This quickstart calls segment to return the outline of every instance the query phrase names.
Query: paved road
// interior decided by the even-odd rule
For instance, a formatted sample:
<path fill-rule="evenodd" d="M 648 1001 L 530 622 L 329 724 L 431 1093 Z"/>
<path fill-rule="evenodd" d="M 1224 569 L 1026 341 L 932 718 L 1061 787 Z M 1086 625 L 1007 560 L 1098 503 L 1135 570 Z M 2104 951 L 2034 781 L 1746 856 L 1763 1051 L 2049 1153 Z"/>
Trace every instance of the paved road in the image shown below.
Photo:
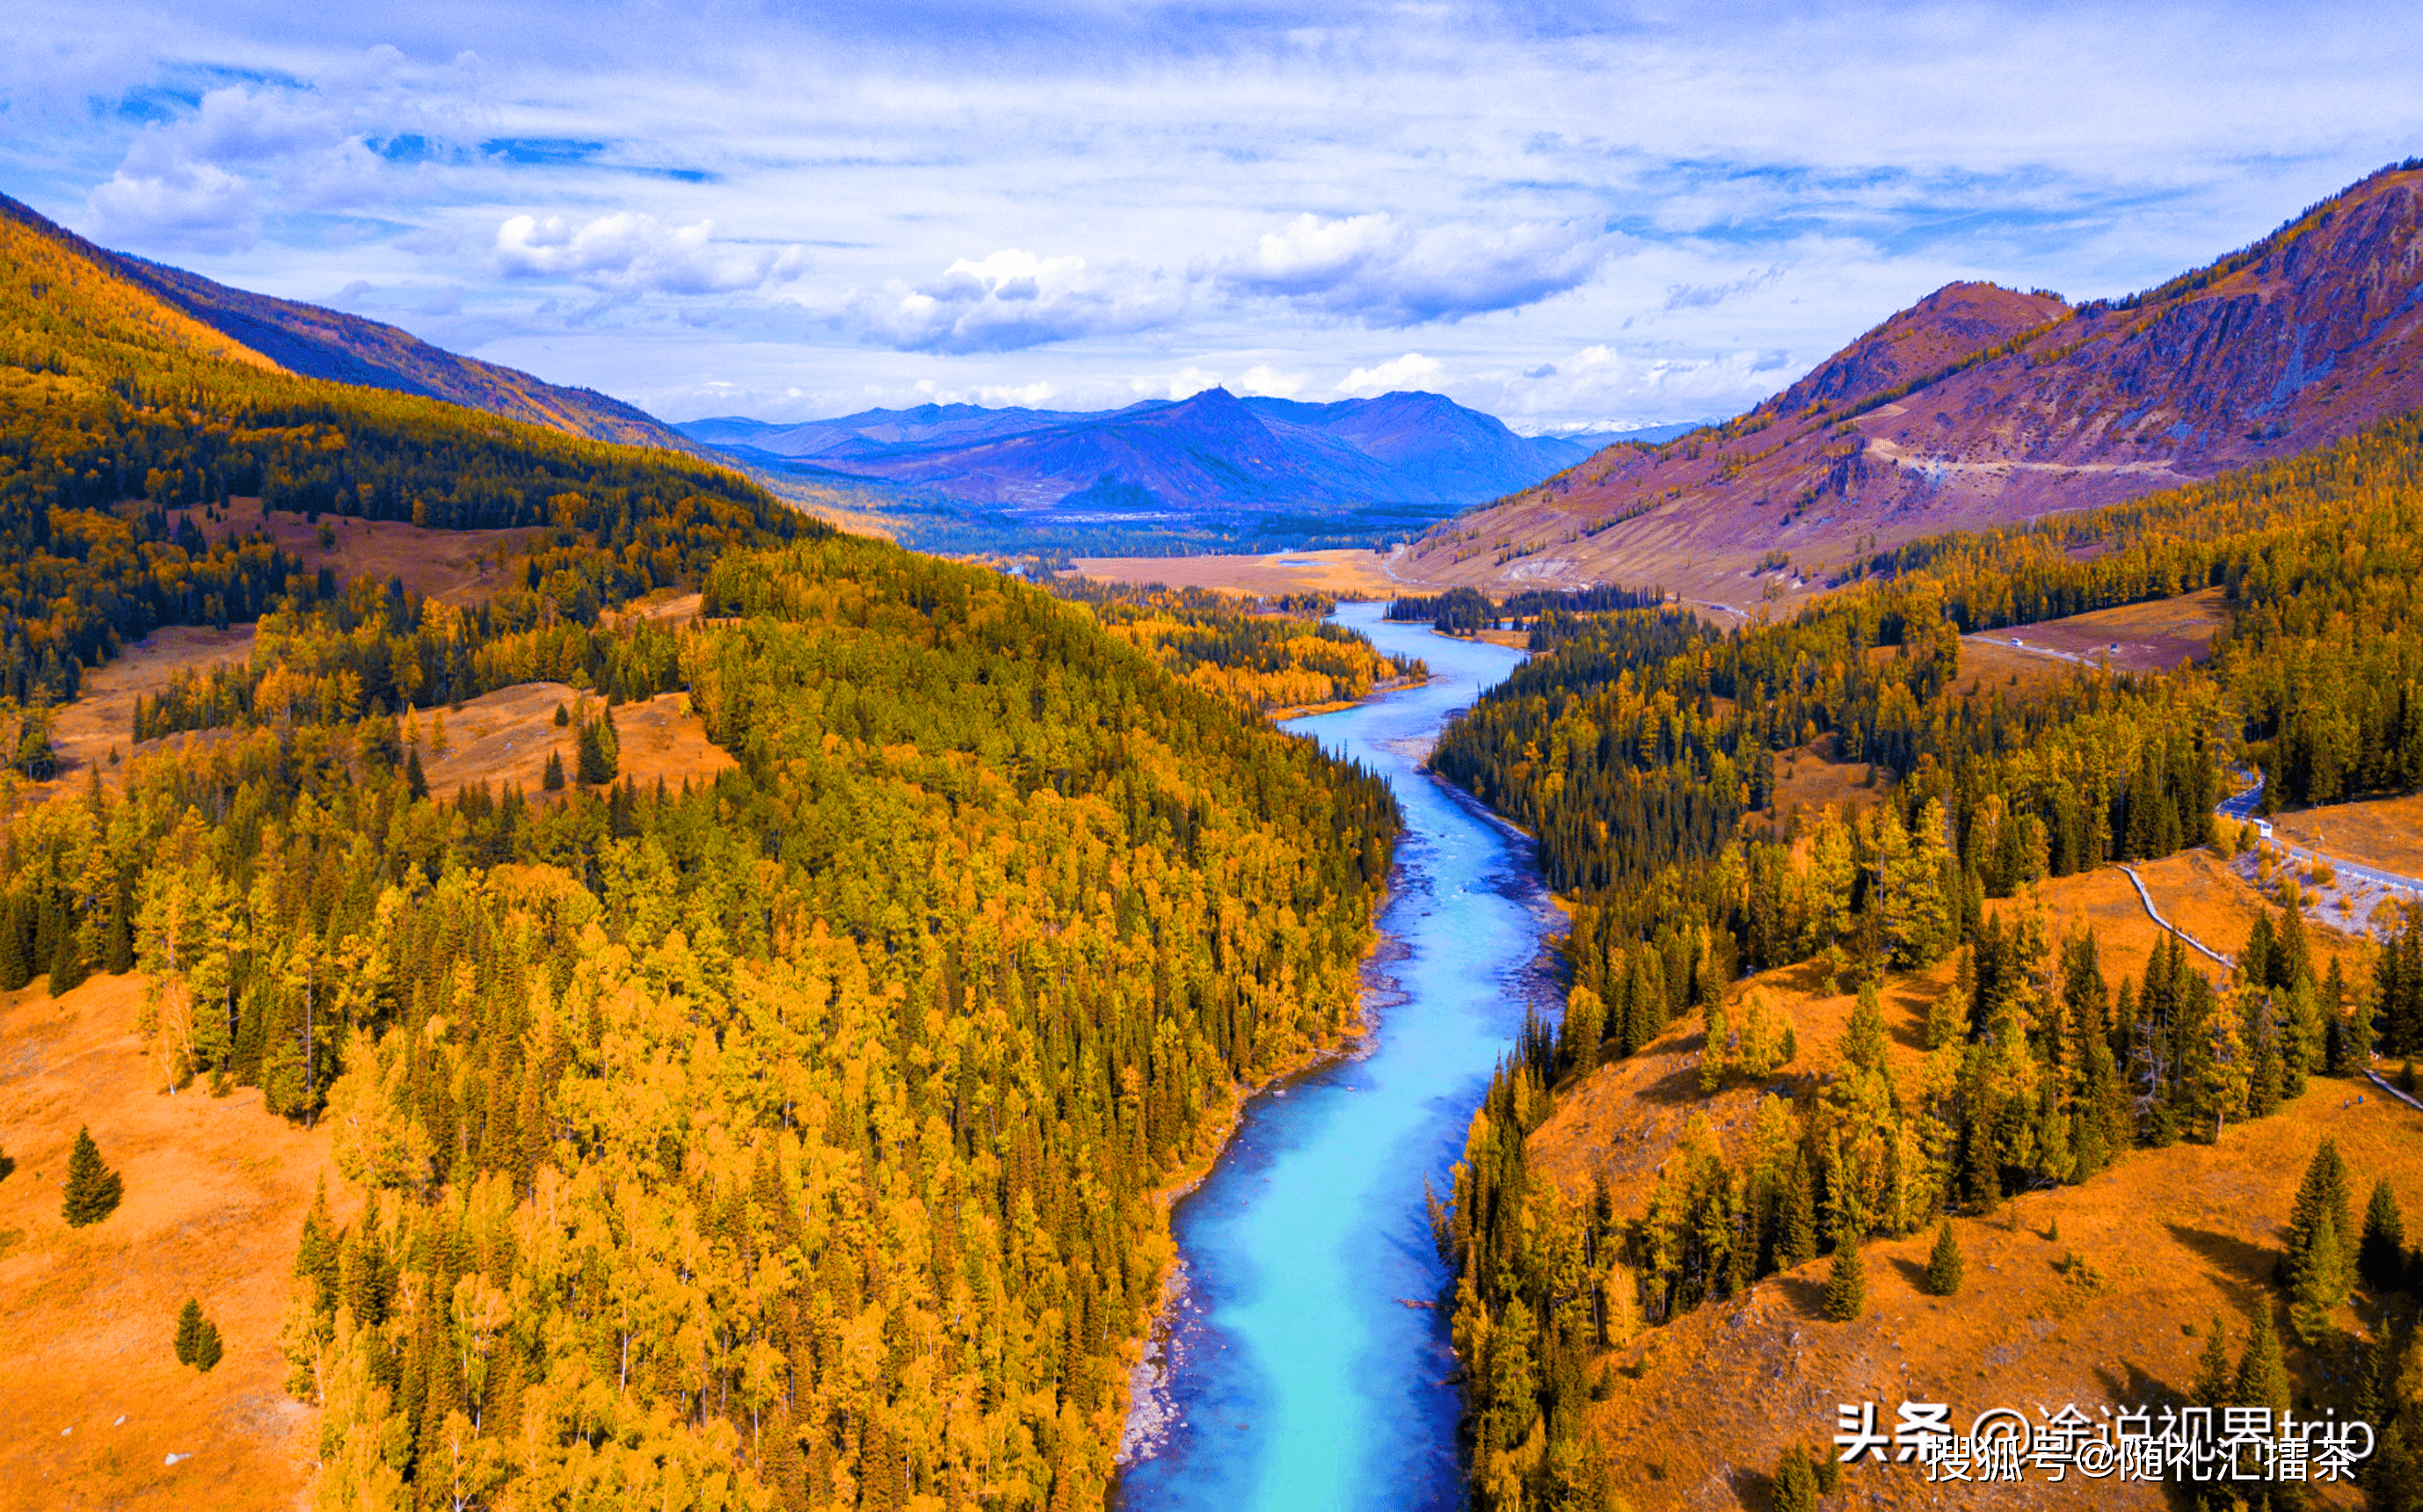
<path fill-rule="evenodd" d="M 2224 818 L 2255 825 L 2264 841 L 2289 856 L 2323 862 L 2336 871 L 2423 902 L 2423 879 L 2353 862 L 2277 838 L 2272 822 L 2256 814 L 2264 787 L 2263 779 L 2258 775 L 2252 784 L 2218 806 L 2215 812 Z"/>

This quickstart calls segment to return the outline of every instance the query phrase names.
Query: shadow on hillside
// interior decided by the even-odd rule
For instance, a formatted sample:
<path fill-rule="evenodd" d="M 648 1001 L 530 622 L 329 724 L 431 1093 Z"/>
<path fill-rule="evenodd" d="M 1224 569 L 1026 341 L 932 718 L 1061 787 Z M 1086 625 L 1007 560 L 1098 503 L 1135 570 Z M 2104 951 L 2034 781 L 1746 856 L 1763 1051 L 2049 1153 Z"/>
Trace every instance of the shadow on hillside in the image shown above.
<path fill-rule="evenodd" d="M 1654 1079 L 1645 1079 L 1634 1089 L 1632 1095 L 1642 1101 L 1669 1107 L 1695 1105 L 1704 1101 L 1699 1088 L 1699 1054 L 1691 1051 L 1704 1046 L 1704 1033 L 1669 1049 L 1672 1062 L 1671 1068 Z"/>
<path fill-rule="evenodd" d="M 1912 1289 L 1923 1296 L 1929 1295 L 1925 1282 L 1926 1267 L 1924 1262 L 1899 1256 L 1890 1257 L 1889 1264 Z"/>
<path fill-rule="evenodd" d="M 2163 1404 L 2178 1405 L 2185 1401 L 2185 1392 L 2146 1372 L 2143 1367 L 2131 1362 L 2122 1362 L 2118 1369 L 2098 1365 L 2094 1374 L 2115 1410 L 2152 1411 L 2158 1419 Z M 2172 1507 L 2192 1508 L 2197 1505 L 2193 1487 L 2175 1483 L 2165 1488 L 2164 1503 Z"/>
<path fill-rule="evenodd" d="M 2175 1239 L 2208 1261 L 2231 1293 L 2232 1305 L 2244 1312 L 2253 1297 L 2266 1285 L 2273 1272 L 2278 1256 L 2271 1247 L 2241 1236 L 2174 1222 L 2164 1224 Z"/>
<path fill-rule="evenodd" d="M 1726 1473 L 1725 1479 L 1738 1505 L 1744 1508 L 1764 1509 L 1772 1507 L 1774 1480 L 1772 1474 L 1744 1468 L 1733 1468 Z"/>

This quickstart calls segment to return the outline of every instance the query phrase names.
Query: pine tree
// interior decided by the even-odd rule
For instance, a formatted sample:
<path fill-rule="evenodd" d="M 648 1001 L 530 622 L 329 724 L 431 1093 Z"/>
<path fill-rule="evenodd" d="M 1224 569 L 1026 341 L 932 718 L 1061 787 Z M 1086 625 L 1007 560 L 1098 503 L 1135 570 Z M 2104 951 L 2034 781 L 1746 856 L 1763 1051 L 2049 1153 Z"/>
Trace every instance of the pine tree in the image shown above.
<path fill-rule="evenodd" d="M 2197 1375 L 2193 1389 L 2193 1406 L 2216 1410 L 2229 1400 L 2232 1388 L 2232 1372 L 2225 1328 L 2217 1311 L 2210 1317 L 2207 1331 L 2207 1343 L 2199 1356 Z"/>
<path fill-rule="evenodd" d="M 193 1362 L 199 1371 L 207 1374 L 221 1361 L 224 1352 L 222 1337 L 215 1324 L 205 1318 L 200 1322 L 195 1344 Z"/>
<path fill-rule="evenodd" d="M 2347 1266 L 2333 1214 L 2326 1208 L 2319 1216 L 2301 1272 L 2292 1289 L 2290 1317 L 2297 1333 L 2308 1344 L 2318 1343 L 2332 1331 L 2334 1312 L 2345 1301 Z"/>
<path fill-rule="evenodd" d="M 1882 1069 L 1885 1060 L 1887 1036 L 1876 985 L 1873 982 L 1861 984 L 1854 1009 L 1845 1030 L 1841 1048 L 1842 1057 L 1848 1064 L 1861 1072 L 1874 1072 Z"/>
<path fill-rule="evenodd" d="M 1830 1321 L 1845 1322 L 1855 1320 L 1863 1314 L 1865 1303 L 1864 1268 L 1858 1236 L 1846 1227 L 1838 1239 L 1831 1270 L 1823 1292 L 1822 1308 L 1824 1316 Z"/>
<path fill-rule="evenodd" d="M 33 953 L 31 906 L 13 890 L 8 896 L 6 913 L 0 915 L 0 990 L 16 991 L 29 984 L 34 975 L 35 964 Z"/>
<path fill-rule="evenodd" d="M 180 1312 L 174 1334 L 173 1348 L 175 1357 L 180 1364 L 190 1365 L 196 1362 L 204 1319 L 198 1299 L 189 1298 Z"/>
<path fill-rule="evenodd" d="M 1925 1271 L 1925 1288 L 1931 1296 L 1951 1297 L 1958 1293 L 1963 1281 L 1964 1262 L 1950 1218 L 1945 1218 L 1940 1223 Z"/>
<path fill-rule="evenodd" d="M 408 749 L 404 764 L 404 774 L 410 795 L 415 800 L 428 797 L 429 787 L 417 745 Z"/>
<path fill-rule="evenodd" d="M 71 1151 L 62 1202 L 62 1216 L 70 1227 L 83 1227 L 99 1221 L 114 1211 L 123 1198 L 122 1178 L 105 1165 L 87 1127 L 82 1127 Z"/>
<path fill-rule="evenodd" d="M 555 707 L 552 719 L 553 724 L 559 728 L 567 728 L 571 720 L 568 711 L 564 703 L 559 702 Z"/>
<path fill-rule="evenodd" d="M 1796 1150 L 1782 1202 L 1778 1253 L 1779 1268 L 1793 1269 L 1813 1258 L 1817 1252 L 1816 1224 L 1811 1179 L 1805 1157 Z"/>
<path fill-rule="evenodd" d="M 1786 1450 L 1777 1468 L 1770 1503 L 1773 1512 L 1814 1512 L 1817 1501 L 1815 1477 L 1800 1448 L 1796 1445 Z"/>
<path fill-rule="evenodd" d="M 50 961 L 47 985 L 50 996 L 55 999 L 63 996 L 84 981 L 87 975 L 77 946 L 76 930 L 63 904 L 59 910 L 59 926 L 56 931 Z"/>
<path fill-rule="evenodd" d="M 2282 1347 L 2268 1299 L 2257 1299 L 2247 1346 L 2241 1359 L 2231 1391 L 2232 1405 L 2271 1408 L 2275 1421 L 2289 1409 L 2289 1383 Z"/>
<path fill-rule="evenodd" d="M 561 791 L 565 785 L 566 778 L 560 751 L 550 750 L 542 776 L 542 790 L 547 792 Z"/>
<path fill-rule="evenodd" d="M 2402 1214 L 2385 1176 L 2378 1179 L 2368 1201 L 2358 1252 L 2358 1268 L 2366 1284 L 2378 1294 L 2400 1290 L 2405 1284 L 2405 1256 Z"/>
<path fill-rule="evenodd" d="M 2336 1235 L 2346 1235 L 2353 1230 L 2345 1168 L 2334 1141 L 2323 1139 L 2303 1179 L 2292 1208 L 2284 1255 L 2285 1278 L 2293 1295 L 2304 1278 L 2317 1228 L 2326 1213 Z M 2324 1284 L 2336 1286 L 2344 1296 L 2344 1276 L 2327 1278 Z M 2343 1247 L 2337 1258 L 2343 1268 L 2345 1256 Z"/>

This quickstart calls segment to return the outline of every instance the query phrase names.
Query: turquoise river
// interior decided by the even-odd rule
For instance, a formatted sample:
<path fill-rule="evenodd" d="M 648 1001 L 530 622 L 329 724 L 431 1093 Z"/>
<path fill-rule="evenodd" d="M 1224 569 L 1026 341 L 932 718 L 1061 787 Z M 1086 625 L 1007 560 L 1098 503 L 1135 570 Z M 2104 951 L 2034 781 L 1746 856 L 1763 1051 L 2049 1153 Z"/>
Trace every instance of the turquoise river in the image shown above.
<path fill-rule="evenodd" d="M 1434 674 L 1428 684 L 1288 725 L 1386 775 L 1406 817 L 1392 891 L 1380 921 L 1385 944 L 1365 975 L 1370 1033 L 1356 1050 L 1253 1098 L 1220 1162 L 1174 1214 L 1182 1268 L 1157 1347 L 1140 1376 L 1116 1500 L 1124 1512 L 1456 1508 L 1463 1503 L 1456 1432 L 1459 1405 L 1446 1317 L 1433 1308 L 1449 1278 L 1434 1253 L 1422 1198 L 1425 1176 L 1442 1188 L 1497 1059 L 1512 1046 L 1527 1004 L 1550 1005 L 1541 945 L 1554 920 L 1526 841 L 1420 767 L 1432 739 L 1448 719 L 1521 661 L 1519 651 L 1434 636 L 1426 625 L 1390 623 L 1370 604 L 1342 606 L 1339 617 L 1388 652 L 1421 656 Z"/>

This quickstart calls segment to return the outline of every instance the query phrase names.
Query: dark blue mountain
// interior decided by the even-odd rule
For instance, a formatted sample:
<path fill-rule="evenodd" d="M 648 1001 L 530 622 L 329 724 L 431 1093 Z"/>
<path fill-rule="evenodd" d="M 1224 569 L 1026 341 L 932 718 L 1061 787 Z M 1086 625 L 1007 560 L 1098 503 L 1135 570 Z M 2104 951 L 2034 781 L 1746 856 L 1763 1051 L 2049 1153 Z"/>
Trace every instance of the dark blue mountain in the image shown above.
<path fill-rule="evenodd" d="M 693 439 L 758 464 L 783 457 L 823 472 L 880 480 L 980 506 L 1023 513 L 1065 510 L 1096 515 L 1116 499 L 1131 514 L 1354 508 L 1371 505 L 1462 506 L 1492 499 L 1529 485 L 1587 457 L 1595 448 L 1561 438 L 1518 436 L 1498 420 L 1434 394 L 1402 392 L 1322 404 L 1236 396 L 1217 387 L 1180 401 L 1148 401 L 1113 412 L 1079 413 L 934 404 L 786 425 L 733 417 L 698 420 L 677 427 Z"/>

